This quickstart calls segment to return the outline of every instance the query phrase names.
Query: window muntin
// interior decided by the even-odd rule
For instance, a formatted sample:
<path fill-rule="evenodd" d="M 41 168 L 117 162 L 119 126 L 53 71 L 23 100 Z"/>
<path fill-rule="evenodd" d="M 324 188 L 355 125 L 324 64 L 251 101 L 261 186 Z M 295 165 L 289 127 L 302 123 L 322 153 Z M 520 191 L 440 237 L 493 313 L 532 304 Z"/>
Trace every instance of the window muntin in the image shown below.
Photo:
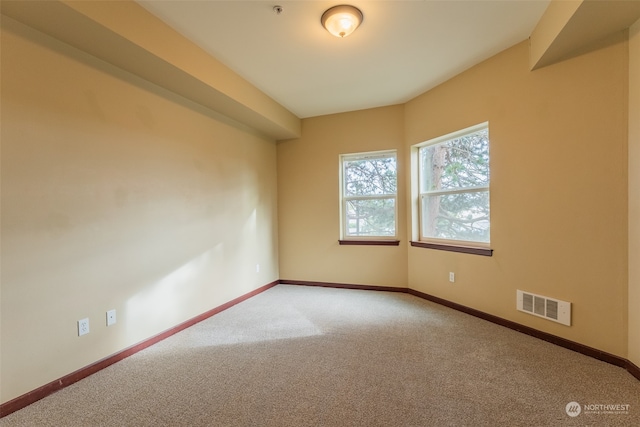
<path fill-rule="evenodd" d="M 420 240 L 459 244 L 467 244 L 481 246 L 488 246 L 490 239 L 490 198 L 489 135 L 488 126 L 486 123 L 427 142 L 419 146 L 418 153 Z"/>
<path fill-rule="evenodd" d="M 395 151 L 378 152 L 342 155 L 341 160 L 342 183 L 341 187 L 342 205 L 342 239 L 365 239 L 369 238 L 384 239 L 394 239 L 397 234 L 396 215 L 397 209 L 397 164 Z"/>

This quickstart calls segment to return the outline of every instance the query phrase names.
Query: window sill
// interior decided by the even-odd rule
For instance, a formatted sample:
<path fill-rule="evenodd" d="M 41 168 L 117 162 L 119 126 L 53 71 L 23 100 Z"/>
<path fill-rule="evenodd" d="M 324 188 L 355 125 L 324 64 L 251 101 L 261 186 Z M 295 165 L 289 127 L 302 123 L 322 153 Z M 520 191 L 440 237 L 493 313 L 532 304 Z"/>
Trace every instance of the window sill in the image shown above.
<path fill-rule="evenodd" d="M 400 240 L 339 240 L 339 245 L 354 245 L 375 246 L 399 246 Z"/>
<path fill-rule="evenodd" d="M 493 253 L 493 249 L 451 245 L 438 244 L 416 241 L 411 241 L 411 246 L 432 249 L 448 251 L 470 254 L 485 256 L 491 257 Z"/>

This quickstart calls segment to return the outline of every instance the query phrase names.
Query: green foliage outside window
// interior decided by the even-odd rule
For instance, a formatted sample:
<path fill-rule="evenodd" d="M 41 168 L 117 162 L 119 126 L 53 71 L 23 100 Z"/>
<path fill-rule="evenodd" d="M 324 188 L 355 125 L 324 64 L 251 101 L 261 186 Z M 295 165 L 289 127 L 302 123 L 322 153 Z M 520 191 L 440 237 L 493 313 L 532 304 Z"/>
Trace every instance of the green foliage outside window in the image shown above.
<path fill-rule="evenodd" d="M 424 237 L 480 242 L 488 243 L 490 238 L 490 214 L 489 191 L 490 174 L 489 163 L 489 137 L 487 127 L 477 131 L 433 145 L 426 146 L 419 148 L 420 164 L 420 181 L 422 225 L 422 233 Z"/>
<path fill-rule="evenodd" d="M 387 237 L 396 235 L 396 209 L 397 177 L 395 152 L 381 155 L 363 156 L 343 159 L 343 173 L 345 221 L 346 221 L 345 234 L 349 237 Z"/>

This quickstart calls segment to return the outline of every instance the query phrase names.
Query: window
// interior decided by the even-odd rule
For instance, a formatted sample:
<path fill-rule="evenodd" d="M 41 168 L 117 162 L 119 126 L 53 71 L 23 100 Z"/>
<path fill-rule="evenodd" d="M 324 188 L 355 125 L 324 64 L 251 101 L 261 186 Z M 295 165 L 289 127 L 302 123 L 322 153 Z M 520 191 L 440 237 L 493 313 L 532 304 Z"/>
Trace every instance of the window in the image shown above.
<path fill-rule="evenodd" d="M 420 241 L 455 245 L 488 247 L 490 240 L 490 192 L 489 137 L 488 124 L 484 123 L 467 129 L 432 140 L 418 146 L 418 158 Z"/>
<path fill-rule="evenodd" d="M 396 152 L 392 151 L 376 152 L 344 155 L 340 157 L 342 178 L 341 183 L 341 207 L 342 239 L 349 240 L 375 239 L 379 240 L 396 238 L 397 181 L 396 160 Z"/>

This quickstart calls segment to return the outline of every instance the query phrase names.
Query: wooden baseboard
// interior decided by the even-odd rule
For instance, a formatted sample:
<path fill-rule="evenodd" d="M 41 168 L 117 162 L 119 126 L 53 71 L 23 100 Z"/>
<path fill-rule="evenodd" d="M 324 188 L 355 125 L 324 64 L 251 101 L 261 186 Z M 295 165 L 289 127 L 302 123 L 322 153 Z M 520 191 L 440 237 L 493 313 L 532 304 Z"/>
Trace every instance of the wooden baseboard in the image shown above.
<path fill-rule="evenodd" d="M 627 371 L 637 379 L 640 380 L 640 367 L 639 367 L 632 362 L 631 361 L 627 361 L 627 363 L 626 367 Z"/>
<path fill-rule="evenodd" d="M 270 283 L 180 324 L 170 329 L 74 372 L 0 405 L 0 418 L 10 414 L 31 404 L 49 395 L 144 349 L 237 304 L 250 298 L 280 283 L 284 284 L 366 290 L 408 293 L 415 296 L 474 316 L 583 354 L 626 369 L 632 375 L 640 381 L 640 368 L 630 361 L 615 355 L 538 330 L 453 302 L 408 288 L 349 284 L 281 279 Z"/>
<path fill-rule="evenodd" d="M 0 405 L 0 418 L 4 417 L 33 403 L 43 398 L 99 371 L 138 352 L 206 319 L 277 285 L 280 282 L 276 280 L 255 290 L 179 324 L 163 332 L 78 370 Z"/>
<path fill-rule="evenodd" d="M 285 284 L 297 285 L 306 286 L 312 286 L 336 288 L 366 290 L 379 291 L 396 292 L 407 293 L 408 289 L 406 288 L 383 286 L 362 285 L 356 284 L 350 284 L 326 282 L 305 281 L 297 280 L 284 279 L 280 279 L 278 283 Z"/>
<path fill-rule="evenodd" d="M 628 369 L 630 362 L 625 359 L 615 355 L 554 335 L 511 321 L 459 304 L 437 297 L 411 289 L 409 289 L 408 293 L 415 296 L 440 304 L 491 322 L 563 347 L 597 359 L 617 366 L 623 367 Z"/>
<path fill-rule="evenodd" d="M 346 284 L 341 283 L 321 282 L 281 279 L 280 283 L 285 284 L 339 288 L 399 292 L 407 293 L 474 316 L 508 328 L 543 340 L 617 366 L 625 368 L 632 375 L 640 381 L 640 368 L 628 360 L 618 356 L 563 338 L 511 321 L 453 302 L 408 288 Z"/>

